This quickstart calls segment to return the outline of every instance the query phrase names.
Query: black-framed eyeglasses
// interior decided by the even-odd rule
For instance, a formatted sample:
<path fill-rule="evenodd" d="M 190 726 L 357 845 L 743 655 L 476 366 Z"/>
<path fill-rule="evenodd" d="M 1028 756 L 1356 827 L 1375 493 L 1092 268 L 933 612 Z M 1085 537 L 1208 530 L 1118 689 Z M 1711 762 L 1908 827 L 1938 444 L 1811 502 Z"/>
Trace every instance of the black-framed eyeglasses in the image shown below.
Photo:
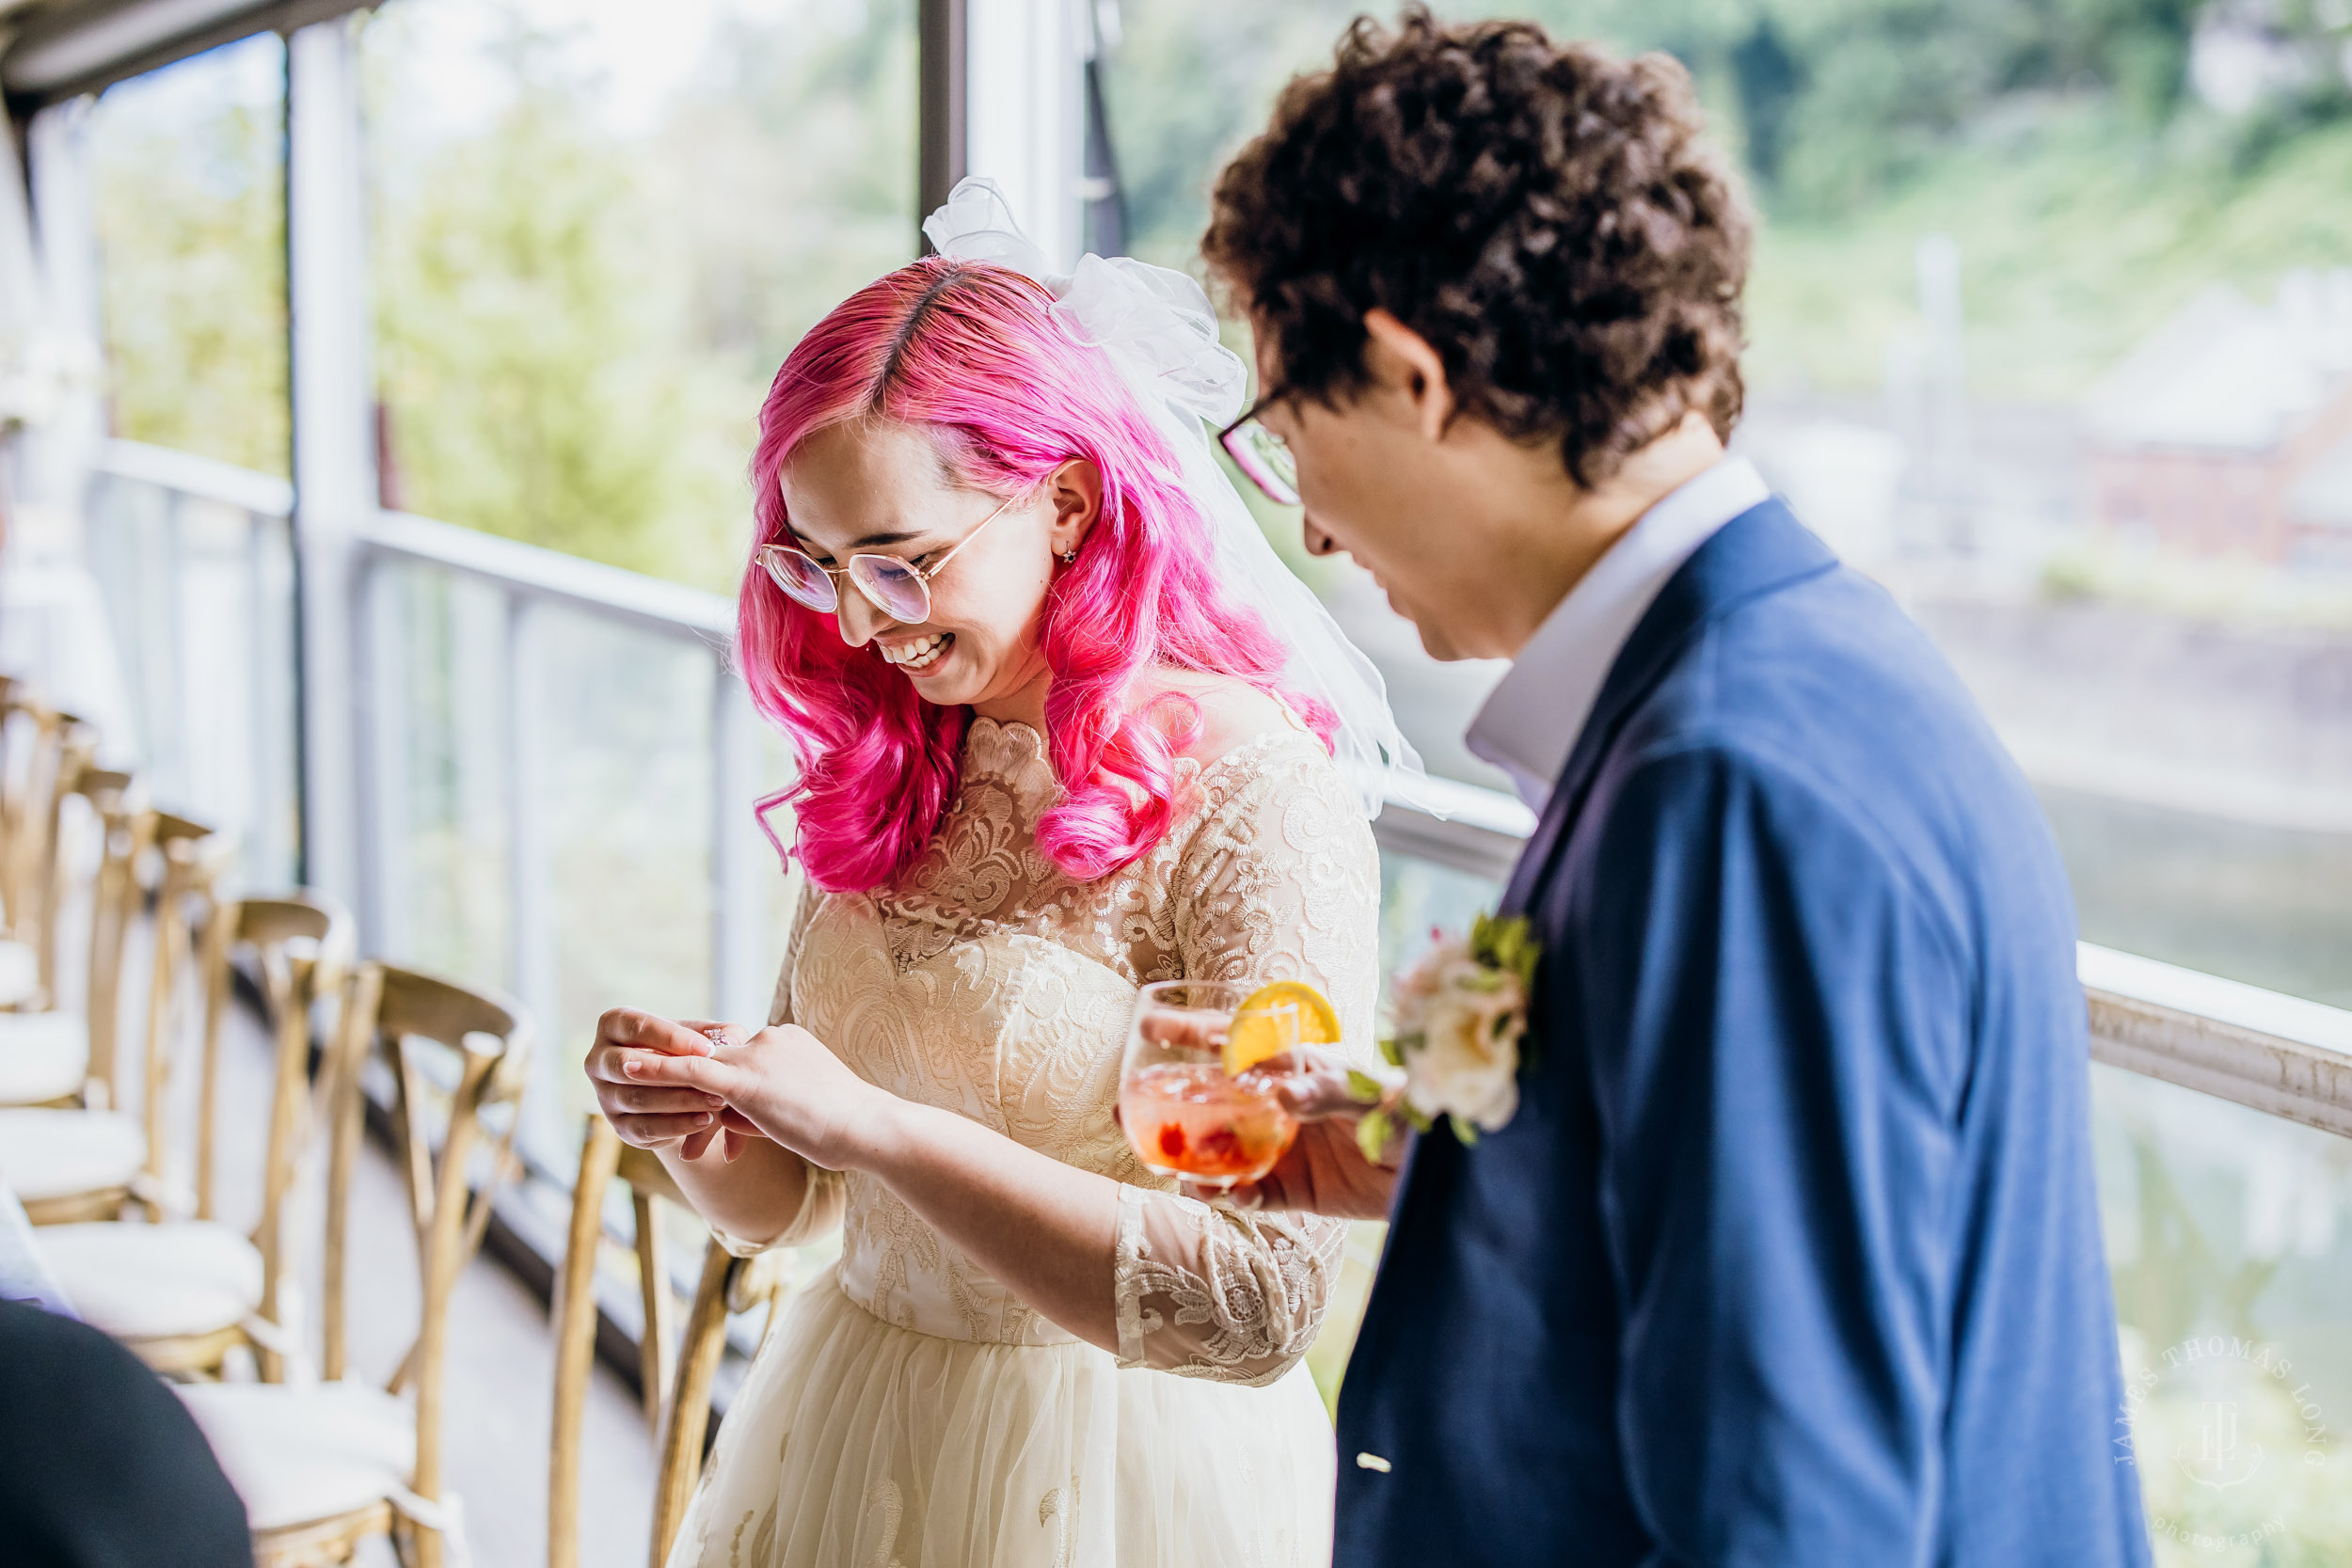
<path fill-rule="evenodd" d="M 1259 417 L 1263 409 L 1285 394 L 1271 392 L 1259 396 L 1240 417 L 1219 433 L 1218 440 L 1237 467 L 1270 499 L 1281 506 L 1300 505 L 1295 457 L 1282 437 L 1264 425 Z"/>

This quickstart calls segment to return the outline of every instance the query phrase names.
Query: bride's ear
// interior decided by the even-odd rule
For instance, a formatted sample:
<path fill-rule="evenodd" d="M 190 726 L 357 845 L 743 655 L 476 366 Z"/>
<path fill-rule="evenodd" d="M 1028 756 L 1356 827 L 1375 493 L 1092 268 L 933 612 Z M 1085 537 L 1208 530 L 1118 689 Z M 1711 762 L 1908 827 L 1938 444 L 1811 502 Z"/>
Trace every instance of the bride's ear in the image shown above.
<path fill-rule="evenodd" d="M 1050 547 L 1057 556 L 1066 557 L 1077 549 L 1090 531 L 1100 512 L 1103 491 L 1102 474 L 1093 463 L 1081 457 L 1063 464 L 1048 477 L 1047 491 L 1055 515 L 1050 536 Z"/>

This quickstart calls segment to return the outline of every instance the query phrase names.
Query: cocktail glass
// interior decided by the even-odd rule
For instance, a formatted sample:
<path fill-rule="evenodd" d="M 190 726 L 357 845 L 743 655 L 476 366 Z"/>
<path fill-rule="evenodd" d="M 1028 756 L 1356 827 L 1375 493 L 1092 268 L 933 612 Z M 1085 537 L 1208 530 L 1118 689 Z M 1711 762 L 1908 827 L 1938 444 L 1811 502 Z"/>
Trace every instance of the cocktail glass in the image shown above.
<path fill-rule="evenodd" d="M 1296 1008 L 1288 1004 L 1244 1012 L 1250 990 L 1230 983 L 1181 980 L 1147 984 L 1137 996 L 1122 1067 L 1120 1101 L 1123 1128 L 1144 1164 L 1160 1175 L 1183 1178 L 1214 1192 L 1263 1179 L 1289 1148 L 1297 1132 L 1297 1120 L 1275 1097 L 1273 1077 L 1297 1066 L 1298 1022 Z M 1281 1053 L 1234 1077 L 1225 1070 L 1225 1047 L 1237 1019 L 1271 1032 Z"/>

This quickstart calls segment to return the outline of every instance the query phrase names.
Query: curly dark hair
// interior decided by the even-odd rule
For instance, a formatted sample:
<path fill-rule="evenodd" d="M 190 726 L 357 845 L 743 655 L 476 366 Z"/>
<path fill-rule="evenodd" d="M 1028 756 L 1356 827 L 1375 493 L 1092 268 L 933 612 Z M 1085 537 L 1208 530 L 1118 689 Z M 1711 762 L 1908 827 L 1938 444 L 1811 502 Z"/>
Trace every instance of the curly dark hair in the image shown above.
<path fill-rule="evenodd" d="M 1664 54 L 1623 59 L 1522 22 L 1443 23 L 1415 5 L 1391 29 L 1359 16 L 1341 39 L 1332 70 L 1295 78 L 1279 99 L 1271 122 L 1218 176 L 1203 253 L 1233 299 L 1274 343 L 1278 394 L 1328 402 L 1363 388 L 1364 313 L 1385 308 L 1439 353 L 1457 404 L 1518 440 L 1558 439 L 1567 472 L 1586 488 L 1606 482 L 1629 455 L 1696 408 L 1726 438 L 1740 411 L 1741 292 L 1751 246 L 1751 216 L 1735 179 L 1702 137 L 1704 120 L 1685 69 Z"/>

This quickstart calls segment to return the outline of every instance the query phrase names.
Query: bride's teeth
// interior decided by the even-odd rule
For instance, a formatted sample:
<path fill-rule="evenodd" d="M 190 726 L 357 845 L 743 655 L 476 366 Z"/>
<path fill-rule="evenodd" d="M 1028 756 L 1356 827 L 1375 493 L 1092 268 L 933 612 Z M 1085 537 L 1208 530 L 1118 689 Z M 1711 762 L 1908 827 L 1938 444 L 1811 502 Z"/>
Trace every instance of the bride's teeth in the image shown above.
<path fill-rule="evenodd" d="M 881 650 L 886 661 L 904 669 L 914 670 L 925 668 L 935 661 L 954 634 L 931 634 L 928 639 L 894 649 L 886 646 Z"/>

